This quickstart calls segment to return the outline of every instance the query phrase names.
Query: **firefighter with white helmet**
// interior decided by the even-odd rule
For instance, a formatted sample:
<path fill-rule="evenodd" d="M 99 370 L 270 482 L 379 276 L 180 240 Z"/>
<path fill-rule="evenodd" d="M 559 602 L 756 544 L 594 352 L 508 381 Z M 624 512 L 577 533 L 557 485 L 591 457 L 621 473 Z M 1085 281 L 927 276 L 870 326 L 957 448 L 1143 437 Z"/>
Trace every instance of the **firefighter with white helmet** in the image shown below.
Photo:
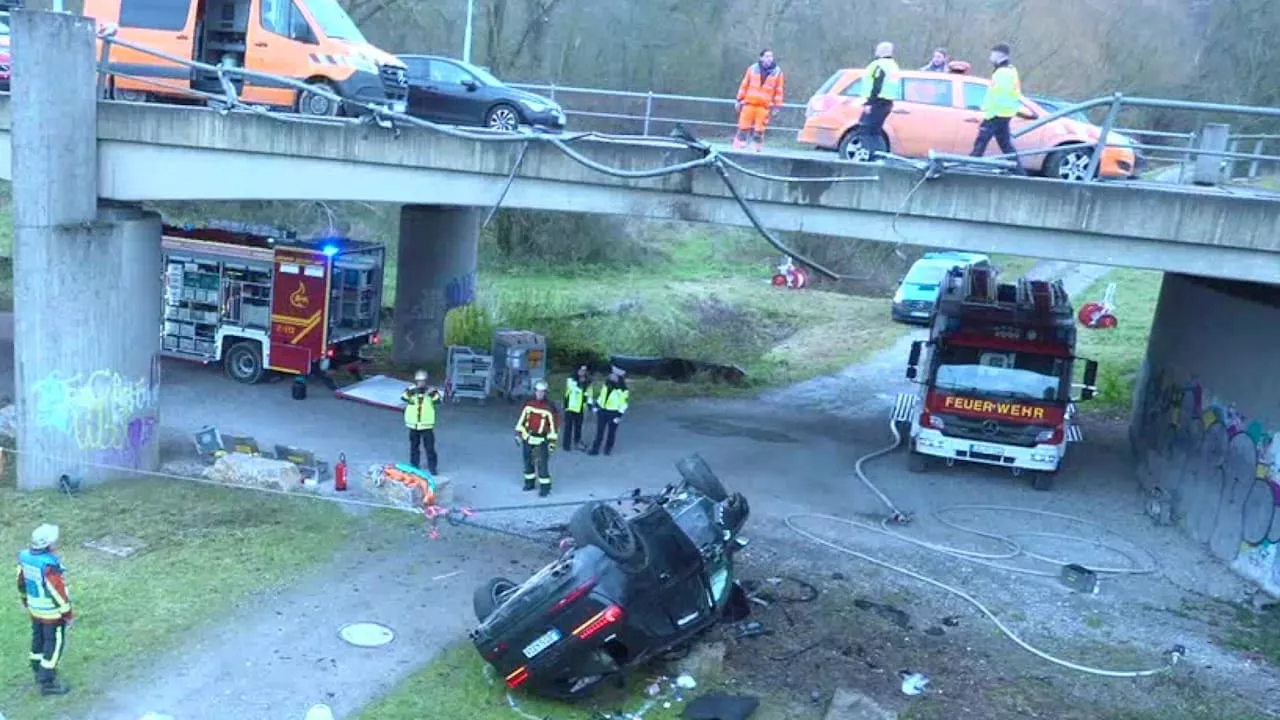
<path fill-rule="evenodd" d="M 541 498 L 550 494 L 552 481 L 549 469 L 549 455 L 555 451 L 559 439 L 556 407 L 548 399 L 548 385 L 543 379 L 534 383 L 534 396 L 525 402 L 515 426 L 516 441 L 520 444 L 523 457 L 524 491 L 532 491 L 536 488 Z"/>
<path fill-rule="evenodd" d="M 60 695 L 68 693 L 68 688 L 57 681 L 57 668 L 65 648 L 66 632 L 73 624 L 73 612 L 63 575 L 64 571 L 60 560 L 53 550 L 61 532 L 57 526 L 43 523 L 32 533 L 30 547 L 18 553 L 17 586 L 21 600 L 31 618 L 32 634 L 30 665 L 42 695 Z"/>
<path fill-rule="evenodd" d="M 401 400 L 405 404 L 404 413 L 404 423 L 409 432 L 410 452 L 410 465 L 420 469 L 421 453 L 425 449 L 427 464 L 426 468 L 429 474 L 435 475 L 437 471 L 437 457 L 434 432 L 436 417 L 436 404 L 442 400 L 442 395 L 439 390 L 428 385 L 429 376 L 427 370 L 418 370 L 414 377 L 414 385 L 408 388 L 402 393 Z"/>

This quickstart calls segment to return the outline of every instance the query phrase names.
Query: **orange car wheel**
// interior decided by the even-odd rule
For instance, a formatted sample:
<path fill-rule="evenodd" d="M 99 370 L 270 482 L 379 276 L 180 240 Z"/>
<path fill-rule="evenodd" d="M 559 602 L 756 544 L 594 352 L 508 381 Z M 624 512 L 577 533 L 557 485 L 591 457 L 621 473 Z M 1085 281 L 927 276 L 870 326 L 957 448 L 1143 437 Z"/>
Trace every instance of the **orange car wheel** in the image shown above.
<path fill-rule="evenodd" d="M 1089 167 L 1093 152 L 1092 148 L 1084 147 L 1068 147 L 1055 151 L 1048 156 L 1042 169 L 1042 174 L 1049 178 L 1072 182 L 1082 182 L 1089 179 Z"/>
<path fill-rule="evenodd" d="M 868 162 L 872 159 L 870 150 L 864 147 L 856 126 L 845 133 L 838 146 L 837 151 L 839 158 L 853 162 Z M 883 152 L 888 152 L 890 148 L 888 138 L 882 133 Z"/>

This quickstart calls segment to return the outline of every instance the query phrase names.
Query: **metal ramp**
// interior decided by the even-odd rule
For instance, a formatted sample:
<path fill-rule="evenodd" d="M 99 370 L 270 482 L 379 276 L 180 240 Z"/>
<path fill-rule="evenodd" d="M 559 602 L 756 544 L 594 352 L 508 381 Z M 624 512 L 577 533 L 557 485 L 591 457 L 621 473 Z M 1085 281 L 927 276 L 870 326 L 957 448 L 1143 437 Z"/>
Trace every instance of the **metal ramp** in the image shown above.
<path fill-rule="evenodd" d="M 909 393 L 901 393 L 896 396 L 891 418 L 891 422 L 911 422 L 919 398 L 915 394 Z"/>
<path fill-rule="evenodd" d="M 404 404 L 400 398 L 404 391 L 412 383 L 383 375 L 377 375 L 334 391 L 336 397 L 374 406 L 397 410 L 404 409 Z"/>

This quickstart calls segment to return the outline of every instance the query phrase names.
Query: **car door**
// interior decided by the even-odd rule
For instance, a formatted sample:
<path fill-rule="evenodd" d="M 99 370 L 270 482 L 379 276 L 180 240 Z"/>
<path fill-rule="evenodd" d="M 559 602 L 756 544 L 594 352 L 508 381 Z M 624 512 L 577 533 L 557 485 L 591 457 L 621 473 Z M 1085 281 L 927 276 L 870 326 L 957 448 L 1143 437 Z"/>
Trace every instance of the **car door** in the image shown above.
<path fill-rule="evenodd" d="M 166 0 L 122 0 L 119 5 L 117 35 L 120 39 L 182 58 L 194 58 L 195 3 L 177 2 Z M 179 90 L 190 87 L 192 72 L 190 67 L 119 45 L 112 45 L 109 60 L 111 68 L 124 74 L 152 79 L 150 83 L 121 77 L 115 80 L 115 87 L 153 94 L 183 95 Z M 86 8 L 86 13 L 102 22 L 112 22 L 109 3 L 90 3 Z"/>
<path fill-rule="evenodd" d="M 259 0 L 257 16 L 249 19 L 247 33 L 249 46 L 244 64 L 247 70 L 297 79 L 301 71 L 299 63 L 319 48 L 318 37 L 295 0 Z M 245 101 L 280 107 L 295 107 L 297 91 L 289 86 L 268 79 L 246 79 L 244 94 Z"/>
<path fill-rule="evenodd" d="M 448 122 L 457 124 L 474 125 L 483 124 L 486 109 L 478 91 L 481 87 L 474 76 L 463 67 L 445 60 L 434 58 L 430 61 L 432 79 L 435 86 L 436 100 Z"/>
<path fill-rule="evenodd" d="M 911 157 L 926 157 L 930 150 L 951 153 L 956 152 L 955 141 L 956 108 L 954 102 L 955 81 L 951 76 L 938 77 L 907 77 L 902 79 L 902 100 L 896 102 L 893 111 L 896 147 L 892 148 L 895 153 Z"/>
<path fill-rule="evenodd" d="M 967 79 L 962 81 L 960 120 L 956 125 L 956 140 L 957 152 L 966 154 L 972 151 L 979 127 L 983 119 L 981 108 L 989 87 L 988 81 Z M 1031 122 L 1021 118 L 1014 118 L 1010 129 L 1014 133 Z M 986 155 L 990 156 L 1002 154 L 993 139 L 986 148 Z M 1029 148 L 1027 139 L 1014 137 L 1015 148 L 1021 151 Z M 1035 113 L 1035 110 L 1024 101 L 1024 108 Z M 1028 165 L 1028 158 L 1022 158 L 1023 165 Z"/>
<path fill-rule="evenodd" d="M 432 84 L 430 77 L 430 64 L 428 59 L 420 57 L 403 56 L 399 58 L 406 64 L 408 85 L 408 113 L 413 116 L 429 120 L 438 119 L 431 114 L 429 101 Z"/>

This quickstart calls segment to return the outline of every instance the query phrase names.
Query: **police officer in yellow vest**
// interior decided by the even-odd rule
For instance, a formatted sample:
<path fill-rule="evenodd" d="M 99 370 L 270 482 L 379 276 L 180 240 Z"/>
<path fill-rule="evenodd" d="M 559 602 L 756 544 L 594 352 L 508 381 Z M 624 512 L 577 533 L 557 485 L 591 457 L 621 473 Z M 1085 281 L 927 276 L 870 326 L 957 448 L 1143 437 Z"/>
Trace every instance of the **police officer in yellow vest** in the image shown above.
<path fill-rule="evenodd" d="M 618 426 L 628 407 L 629 394 L 624 371 L 617 367 L 613 367 L 606 381 L 600 388 L 595 398 L 595 413 L 596 417 L 594 442 L 589 454 L 596 455 L 600 454 L 602 443 L 605 455 L 610 455 L 614 446 Z"/>
<path fill-rule="evenodd" d="M 587 450 L 582 437 L 583 416 L 585 411 L 594 401 L 591 392 L 591 375 L 586 365 L 581 365 L 574 374 L 567 379 L 564 398 L 565 428 L 563 445 L 564 451 L 572 451 L 575 447 L 580 450 Z"/>
<path fill-rule="evenodd" d="M 18 553 L 17 587 L 22 602 L 31 618 L 32 634 L 30 665 L 42 695 L 60 695 L 68 693 L 68 688 L 57 681 L 57 668 L 65 648 L 67 630 L 72 626 L 74 618 L 70 599 L 63 576 L 64 571 L 60 560 L 53 550 L 59 536 L 59 527 L 45 524 L 35 529 L 31 537 L 31 547 Z"/>
<path fill-rule="evenodd" d="M 435 445 L 434 429 L 436 417 L 436 404 L 442 400 L 442 395 L 439 390 L 428 386 L 429 375 L 426 370 L 418 370 L 414 377 L 415 384 L 405 390 L 400 399 L 405 404 L 404 415 L 404 423 L 409 432 L 410 452 L 410 465 L 420 469 L 421 451 L 425 449 L 428 473 L 435 475 L 437 471 L 437 455 Z"/>
<path fill-rule="evenodd" d="M 877 154 L 888 151 L 884 137 L 884 124 L 892 110 L 894 99 L 900 96 L 900 69 L 894 58 L 894 45 L 889 42 L 881 42 L 876 46 L 875 58 L 867 67 L 861 79 L 861 95 L 864 100 L 864 107 L 858 128 L 858 138 L 864 153 L 854 159 L 870 161 L 875 160 Z"/>
<path fill-rule="evenodd" d="M 1014 171 L 1017 175 L 1027 175 L 1016 155 L 1017 151 L 1012 141 L 1010 123 L 1015 116 L 1033 120 L 1037 115 L 1025 110 L 1018 71 L 1011 63 L 1010 49 L 1007 44 L 998 44 L 991 49 L 990 59 L 994 67 L 989 88 L 982 103 L 983 120 L 979 128 L 971 156 L 983 157 L 993 137 L 1002 153 L 1018 165 Z"/>

